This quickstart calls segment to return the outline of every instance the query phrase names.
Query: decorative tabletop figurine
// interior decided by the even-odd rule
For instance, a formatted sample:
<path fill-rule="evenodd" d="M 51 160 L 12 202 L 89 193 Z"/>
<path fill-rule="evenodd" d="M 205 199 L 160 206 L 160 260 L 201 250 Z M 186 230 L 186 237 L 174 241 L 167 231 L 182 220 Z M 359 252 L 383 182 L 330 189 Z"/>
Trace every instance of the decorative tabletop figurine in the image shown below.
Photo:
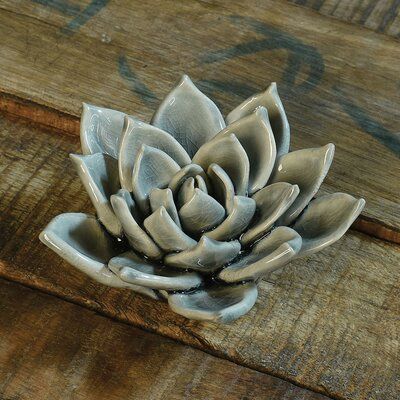
<path fill-rule="evenodd" d="M 121 112 L 84 104 L 81 122 L 81 142 L 83 155 L 71 154 L 71 158 L 97 212 L 97 217 L 79 213 L 65 213 L 54 218 L 40 235 L 41 241 L 74 266 L 99 282 L 113 287 L 126 288 L 159 299 L 166 300 L 173 311 L 190 319 L 229 322 L 245 314 L 253 307 L 258 295 L 257 282 L 296 258 L 314 253 L 333 243 L 343 235 L 363 209 L 365 201 L 343 193 L 329 194 L 313 199 L 330 167 L 334 152 L 334 144 L 289 152 L 290 132 L 286 115 L 274 82 L 265 92 L 252 96 L 230 112 L 225 121 L 216 105 L 195 86 L 187 75 L 183 77 L 155 113 L 149 125 Z"/>

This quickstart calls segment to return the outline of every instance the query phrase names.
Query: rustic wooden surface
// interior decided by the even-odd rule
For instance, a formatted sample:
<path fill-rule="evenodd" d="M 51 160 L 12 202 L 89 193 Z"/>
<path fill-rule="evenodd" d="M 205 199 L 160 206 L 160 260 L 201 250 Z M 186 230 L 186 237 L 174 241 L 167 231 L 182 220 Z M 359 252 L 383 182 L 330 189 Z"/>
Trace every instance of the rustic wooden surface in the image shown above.
<path fill-rule="evenodd" d="M 148 393 L 148 398 L 210 398 L 221 389 L 233 388 L 226 398 L 318 399 L 323 397 L 291 385 L 288 381 L 335 399 L 365 399 L 394 400 L 399 398 L 400 332 L 400 247 L 354 232 L 323 252 L 284 268 L 262 285 L 258 302 L 249 315 L 228 326 L 190 322 L 172 313 L 166 306 L 126 291 L 111 289 L 97 284 L 71 267 L 38 242 L 38 233 L 53 216 L 66 211 L 94 211 L 68 160 L 67 153 L 80 150 L 77 137 L 81 101 L 122 109 L 146 120 L 180 74 L 187 71 L 207 94 L 214 97 L 225 113 L 253 92 L 276 80 L 292 126 L 293 149 L 334 142 L 337 147 L 335 162 L 322 191 L 343 191 L 367 198 L 367 208 L 354 227 L 371 235 L 400 243 L 399 180 L 400 176 L 399 101 L 399 41 L 391 36 L 399 36 L 398 0 L 294 0 L 295 6 L 281 0 L 239 2 L 201 1 L 176 2 L 160 0 L 149 3 L 108 0 L 63 2 L 50 0 L 12 1 L 0 0 L 0 111 L 8 116 L 0 119 L 0 273 L 2 277 L 54 295 L 104 315 L 173 338 L 175 342 L 99 317 L 75 305 L 0 281 L 0 399 L 66 398 L 72 389 L 77 398 L 101 397 L 120 398 Z M 167 364 L 174 374 L 155 365 L 164 352 L 177 355 Z M 163 386 L 157 391 L 153 381 L 142 381 L 140 368 L 147 361 L 146 377 L 158 377 Z M 14 376 L 4 372 L 2 357 L 8 357 Z M 176 344 L 176 340 L 203 350 L 219 358 Z M 315 11 L 378 31 L 365 29 L 321 15 Z M 18 122 L 21 118 L 35 122 L 35 127 Z M 48 380 L 58 385 L 41 387 L 40 382 Z M 108 332 L 114 343 L 104 341 L 103 332 Z"/>
<path fill-rule="evenodd" d="M 5 78 L 0 81 L 0 107 L 12 114 L 22 115 L 42 124 L 64 132 L 77 133 L 81 101 L 86 101 L 123 110 L 147 120 L 182 72 L 187 72 L 205 92 L 214 97 L 225 113 L 250 94 L 263 88 L 272 80 L 277 81 L 292 127 L 292 149 L 316 146 L 334 142 L 337 148 L 335 160 L 324 189 L 328 192 L 341 191 L 364 197 L 368 203 L 357 229 L 400 244 L 400 215 L 398 182 L 400 175 L 400 143 L 398 124 L 400 113 L 399 70 L 400 48 L 396 39 L 320 15 L 314 11 L 278 0 L 241 2 L 203 1 L 178 2 L 161 0 L 152 2 L 108 1 L 65 3 L 44 0 L 11 2 L 2 0 L 0 4 L 0 34 L 5 38 L 1 47 L 0 74 Z"/>
<path fill-rule="evenodd" d="M 277 272 L 261 286 L 259 299 L 251 312 L 231 325 L 224 326 L 189 321 L 172 313 L 165 304 L 145 298 L 128 291 L 112 289 L 98 284 L 61 260 L 58 256 L 40 244 L 37 237 L 44 224 L 54 216 L 65 211 L 92 211 L 91 205 L 66 156 L 70 152 L 76 151 L 79 146 L 78 137 L 47 132 L 0 118 L 0 191 L 2 200 L 0 204 L 0 275 L 6 278 L 74 302 L 105 315 L 170 337 L 247 367 L 279 377 L 336 399 L 397 399 L 400 390 L 399 373 L 400 345 L 399 246 L 350 231 L 340 242 L 309 258 L 292 264 Z"/>
<path fill-rule="evenodd" d="M 319 12 L 324 15 L 330 16 L 356 24 L 364 26 L 378 32 L 383 33 L 399 38 L 400 36 L 400 2 L 396 0 L 310 0 L 289 0 L 293 3 L 310 8 Z"/>
<path fill-rule="evenodd" d="M 75 305 L 16 284 L 0 280 L 0 398 L 33 400 L 100 399 L 182 400 L 186 399 L 209 400 L 232 399 L 299 400 L 328 400 L 325 396 L 305 390 L 280 379 L 246 368 L 154 334 L 107 319 Z"/>

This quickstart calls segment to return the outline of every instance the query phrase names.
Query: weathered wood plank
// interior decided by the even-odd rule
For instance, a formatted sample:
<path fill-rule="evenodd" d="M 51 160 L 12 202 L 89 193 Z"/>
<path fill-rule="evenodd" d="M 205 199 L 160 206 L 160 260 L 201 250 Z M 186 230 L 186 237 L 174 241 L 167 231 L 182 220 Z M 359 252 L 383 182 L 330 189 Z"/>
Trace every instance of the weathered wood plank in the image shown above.
<path fill-rule="evenodd" d="M 397 399 L 400 388 L 398 373 L 400 350 L 400 299 L 399 292 L 400 270 L 400 252 L 398 246 L 350 232 L 337 244 L 305 260 L 297 261 L 272 275 L 269 283 L 265 282 L 261 285 L 259 299 L 251 312 L 231 325 L 225 326 L 189 321 L 172 313 L 165 304 L 141 297 L 125 290 L 116 290 L 97 284 L 67 264 L 37 241 L 39 232 L 52 217 L 64 211 L 92 211 L 87 197 L 65 154 L 76 151 L 79 146 L 77 137 L 47 133 L 0 118 L 0 198 L 0 275 L 69 300 L 116 319 L 160 333 L 248 367 L 283 378 L 304 387 L 338 399 Z"/>
<path fill-rule="evenodd" d="M 396 37 L 400 37 L 400 2 L 397 0 L 366 0 L 362 1 L 358 0 L 288 0 L 291 2 L 303 6 L 311 8 L 319 12 L 324 15 L 330 16 L 372 29 L 377 32 L 384 33 Z"/>
<path fill-rule="evenodd" d="M 400 243 L 400 207 L 398 203 L 400 170 L 400 142 L 397 122 L 400 117 L 399 67 L 400 51 L 397 40 L 317 14 L 312 11 L 276 0 L 261 2 L 253 0 L 248 2 L 189 1 L 182 4 L 171 1 L 141 2 L 96 2 L 97 8 L 88 9 L 90 1 L 74 2 L 74 6 L 61 8 L 58 2 L 0 1 L 0 32 L 5 39 L 1 46 L 0 73 L 5 77 L 0 84 L 2 95 L 0 106 L 14 114 L 21 114 L 54 129 L 76 133 L 81 100 L 127 111 L 147 120 L 182 71 L 189 73 L 204 91 L 215 98 L 225 113 L 253 92 L 259 90 L 273 80 L 277 81 L 292 125 L 292 144 L 293 149 L 323 145 L 331 141 L 337 145 L 335 161 L 324 188 L 327 192 L 342 191 L 365 197 L 367 204 L 359 230 Z"/>
<path fill-rule="evenodd" d="M 328 398 L 301 388 L 280 379 L 235 364 L 165 338 L 110 320 L 78 306 L 10 282 L 0 280 L 0 395 L 1 399 L 52 400 L 72 398 L 77 399 L 157 399 L 230 399 L 303 400 L 323 400 Z"/>

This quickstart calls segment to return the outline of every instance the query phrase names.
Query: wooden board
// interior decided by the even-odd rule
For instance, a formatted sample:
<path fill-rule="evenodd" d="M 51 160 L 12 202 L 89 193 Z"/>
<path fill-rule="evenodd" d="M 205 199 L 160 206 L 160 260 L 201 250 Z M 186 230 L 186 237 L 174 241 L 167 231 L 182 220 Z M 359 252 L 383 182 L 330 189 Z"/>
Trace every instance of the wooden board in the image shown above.
<path fill-rule="evenodd" d="M 398 399 L 400 385 L 398 381 L 400 349 L 400 299 L 399 292 L 400 270 L 400 247 L 359 233 L 350 232 L 340 242 L 315 255 L 287 266 L 270 277 L 270 282 L 261 283 L 259 299 L 250 314 L 227 326 L 189 321 L 171 312 L 165 304 L 142 297 L 126 290 L 116 290 L 97 284 L 67 264 L 38 241 L 38 233 L 53 216 L 65 211 L 91 211 L 92 207 L 66 156 L 80 147 L 77 137 L 48 133 L 1 118 L 0 123 L 0 198 L 0 276 L 58 296 L 110 317 L 159 333 L 247 367 L 279 377 L 336 399 Z"/>
<path fill-rule="evenodd" d="M 181 400 L 185 399 L 212 400 L 226 399 L 305 400 L 328 400 L 325 396 L 308 391 L 282 380 L 229 362 L 162 337 L 107 319 L 75 305 L 16 284 L 0 280 L 0 399 L 44 400 L 83 399 L 139 399 L 144 400 L 171 399 Z"/>
<path fill-rule="evenodd" d="M 400 2 L 397 0 L 365 0 L 361 1 L 357 0 L 289 0 L 292 2 L 299 5 L 311 8 L 325 15 L 334 17 L 346 21 L 364 26 L 378 32 L 387 34 L 396 37 L 400 37 Z"/>
<path fill-rule="evenodd" d="M 341 191 L 364 197 L 368 203 L 357 228 L 372 235 L 400 243 L 400 208 L 399 204 L 400 146 L 398 123 L 400 116 L 399 68 L 400 50 L 397 40 L 320 15 L 312 11 L 279 0 L 239 2 L 203 1 L 178 2 L 161 0 L 153 2 L 125 1 L 114 2 L 100 1 L 95 2 L 83 1 L 61 6 L 61 2 L 41 1 L 0 2 L 0 33 L 5 39 L 1 46 L 0 74 L 5 78 L 0 81 L 0 107 L 10 113 L 24 116 L 58 131 L 77 133 L 81 102 L 85 101 L 122 110 L 147 120 L 182 72 L 187 72 L 206 93 L 213 97 L 226 113 L 250 94 L 263 88 L 271 81 L 277 81 L 292 127 L 292 148 L 315 147 L 331 142 L 336 144 L 336 157 L 324 188 L 326 192 Z"/>

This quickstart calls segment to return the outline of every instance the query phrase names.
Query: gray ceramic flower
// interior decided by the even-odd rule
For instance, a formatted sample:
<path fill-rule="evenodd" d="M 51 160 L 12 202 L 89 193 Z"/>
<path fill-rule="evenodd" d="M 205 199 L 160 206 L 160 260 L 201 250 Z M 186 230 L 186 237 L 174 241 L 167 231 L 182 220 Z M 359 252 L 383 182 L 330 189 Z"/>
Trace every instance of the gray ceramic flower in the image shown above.
<path fill-rule="evenodd" d="M 84 155 L 71 155 L 72 160 L 97 212 L 97 217 L 85 214 L 67 213 L 55 217 L 40 235 L 42 241 L 67 261 L 96 280 L 109 286 L 127 288 L 155 298 L 167 300 L 172 310 L 188 318 L 229 322 L 248 312 L 256 302 L 258 281 L 294 258 L 318 251 L 339 239 L 362 210 L 365 201 L 340 192 L 313 199 L 330 167 L 334 152 L 332 143 L 320 148 L 304 149 L 288 153 L 290 137 L 288 122 L 274 82 L 267 90 L 248 99 L 231 112 L 225 120 L 215 104 L 194 86 L 190 78 L 185 75 L 162 103 L 149 124 L 114 110 L 84 104 L 81 125 L 81 142 Z"/>

